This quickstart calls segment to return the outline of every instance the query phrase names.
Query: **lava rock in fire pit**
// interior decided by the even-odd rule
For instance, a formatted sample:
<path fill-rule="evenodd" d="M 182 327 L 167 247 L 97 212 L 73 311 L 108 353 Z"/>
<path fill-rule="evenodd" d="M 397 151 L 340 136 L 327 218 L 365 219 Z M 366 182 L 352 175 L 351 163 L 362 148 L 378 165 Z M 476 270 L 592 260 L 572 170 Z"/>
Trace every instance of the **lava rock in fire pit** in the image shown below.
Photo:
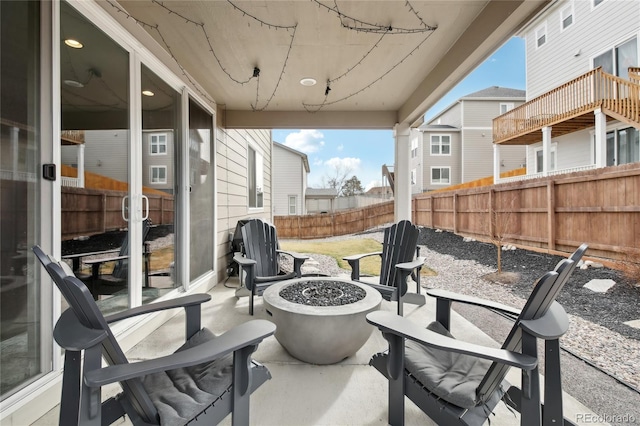
<path fill-rule="evenodd" d="M 348 283 L 332 281 L 323 281 L 315 280 L 299 282 L 286 287 L 279 293 L 281 297 L 290 302 L 300 304 L 311 306 L 337 306 L 351 304 L 363 299 L 367 293 L 361 288 L 355 285 Z"/>

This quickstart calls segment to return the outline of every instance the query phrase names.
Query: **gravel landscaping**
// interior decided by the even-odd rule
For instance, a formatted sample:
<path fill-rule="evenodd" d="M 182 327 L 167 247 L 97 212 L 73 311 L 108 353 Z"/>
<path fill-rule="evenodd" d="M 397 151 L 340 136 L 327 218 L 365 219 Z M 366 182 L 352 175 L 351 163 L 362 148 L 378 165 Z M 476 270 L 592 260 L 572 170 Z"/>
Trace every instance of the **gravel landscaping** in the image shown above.
<path fill-rule="evenodd" d="M 571 324 L 568 332 L 561 340 L 562 348 L 563 388 L 600 416 L 628 415 L 640 422 L 640 330 L 623 323 L 632 320 L 640 319 L 640 288 L 635 286 L 618 271 L 604 268 L 576 269 L 558 299 L 569 315 Z M 485 277 L 496 272 L 496 249 L 494 245 L 477 241 L 465 242 L 463 238 L 450 232 L 440 232 L 422 227 L 420 236 L 421 256 L 426 256 L 426 265 L 437 272 L 437 276 L 422 278 L 422 285 L 472 295 L 518 307 L 522 307 L 536 280 L 548 270 L 552 270 L 562 257 L 520 249 L 502 252 L 502 272 L 512 272 L 516 278 L 509 285 L 487 281 Z M 480 309 L 454 304 L 454 309 L 497 341 L 503 340 L 511 325 L 505 320 Z M 333 258 L 312 254 L 312 259 L 318 262 L 317 268 L 323 273 L 334 276 L 345 275 L 350 271 L 339 268 Z M 612 279 L 617 283 L 605 293 L 597 293 L 583 287 L 591 279 Z M 363 234 L 329 238 L 325 240 L 336 240 L 367 237 L 382 241 L 382 232 L 375 231 Z"/>

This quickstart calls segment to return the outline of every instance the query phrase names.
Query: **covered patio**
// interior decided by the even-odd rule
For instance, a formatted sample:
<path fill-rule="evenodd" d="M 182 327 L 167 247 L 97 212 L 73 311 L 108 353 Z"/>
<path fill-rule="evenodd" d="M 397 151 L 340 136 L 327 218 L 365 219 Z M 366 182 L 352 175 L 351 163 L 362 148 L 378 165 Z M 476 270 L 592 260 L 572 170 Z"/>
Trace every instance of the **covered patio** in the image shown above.
<path fill-rule="evenodd" d="M 387 348 L 388 344 L 379 331 L 374 330 L 370 338 L 355 355 L 333 365 L 313 365 L 302 362 L 289 355 L 273 336 L 267 338 L 253 355 L 253 359 L 265 365 L 273 377 L 251 395 L 250 420 L 253 425 L 293 426 L 314 425 L 378 425 L 387 424 L 387 380 L 372 367 L 368 365 L 372 355 Z M 203 306 L 203 326 L 219 334 L 248 320 L 247 309 L 247 297 L 236 299 L 234 287 L 238 286 L 237 278 L 231 278 L 225 285 L 219 284 L 211 290 L 212 301 Z M 131 361 L 147 359 L 169 354 L 182 343 L 184 328 L 184 313 L 179 313 L 126 353 Z M 458 339 L 496 347 L 500 346 L 477 327 L 454 312 L 451 327 Z M 405 317 L 418 324 L 427 324 L 435 318 L 435 299 L 429 298 L 425 306 L 406 305 Z M 586 416 L 597 418 L 596 414 L 566 393 L 563 398 L 565 418 L 575 421 Z M 510 411 L 502 401 L 491 418 L 491 425 L 504 426 L 519 424 L 519 413 Z M 436 425 L 418 407 L 406 398 L 405 419 L 407 425 Z M 58 406 L 35 422 L 31 426 L 58 425 Z M 262 304 L 262 298 L 258 298 L 254 318 L 270 319 Z M 520 384 L 520 373 L 512 368 L 507 378 L 511 384 Z M 381 310 L 395 312 L 395 302 L 382 301 Z M 117 394 L 119 387 L 103 392 L 103 398 Z M 228 416 L 222 424 L 230 426 L 232 417 Z M 132 424 L 125 418 L 120 425 Z"/>

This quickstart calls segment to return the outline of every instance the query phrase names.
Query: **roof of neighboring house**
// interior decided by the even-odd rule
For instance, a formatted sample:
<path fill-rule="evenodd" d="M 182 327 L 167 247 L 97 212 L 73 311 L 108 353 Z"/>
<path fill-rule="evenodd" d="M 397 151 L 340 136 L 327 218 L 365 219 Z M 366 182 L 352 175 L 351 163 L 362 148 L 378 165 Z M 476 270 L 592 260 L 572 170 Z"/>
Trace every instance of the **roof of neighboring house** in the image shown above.
<path fill-rule="evenodd" d="M 493 99 L 516 98 L 522 98 L 524 101 L 526 97 L 526 91 L 518 89 L 508 88 L 497 86 L 492 86 L 473 93 L 466 95 L 460 99 Z"/>
<path fill-rule="evenodd" d="M 366 194 L 387 194 L 392 193 L 391 187 L 389 186 L 375 186 L 366 191 Z"/>
<path fill-rule="evenodd" d="M 274 148 L 275 147 L 280 148 L 286 150 L 299 156 L 302 158 L 305 169 L 307 173 L 310 173 L 310 168 L 307 155 L 306 154 L 289 147 L 283 144 L 273 141 Z"/>
<path fill-rule="evenodd" d="M 435 124 L 431 125 L 427 124 L 425 124 L 421 126 L 420 125 L 419 130 L 426 131 L 444 131 L 442 130 L 451 131 L 459 131 L 461 130 L 457 127 L 449 125 Z"/>
<path fill-rule="evenodd" d="M 462 101 L 467 100 L 519 100 L 526 101 L 526 91 L 524 90 L 508 88 L 497 86 L 492 86 L 464 96 L 455 101 L 437 114 L 426 123 L 426 125 L 436 122 L 439 117 Z M 419 128 L 419 129 L 423 130 L 424 125 Z"/>
<path fill-rule="evenodd" d="M 336 198 L 338 194 L 336 188 L 313 188 L 307 187 L 305 198 Z"/>

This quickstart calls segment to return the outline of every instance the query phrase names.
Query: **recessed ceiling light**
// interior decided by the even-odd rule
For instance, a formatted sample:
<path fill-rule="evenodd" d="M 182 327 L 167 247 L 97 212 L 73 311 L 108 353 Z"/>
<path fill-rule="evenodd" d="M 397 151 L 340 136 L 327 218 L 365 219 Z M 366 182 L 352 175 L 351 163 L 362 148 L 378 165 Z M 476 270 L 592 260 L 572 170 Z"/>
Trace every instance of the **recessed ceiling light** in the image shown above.
<path fill-rule="evenodd" d="M 64 43 L 68 46 L 74 48 L 78 49 L 83 48 L 83 44 L 80 42 L 74 39 L 65 39 Z"/>
<path fill-rule="evenodd" d="M 315 79 L 311 78 L 304 78 L 300 80 L 300 84 L 304 86 L 314 86 L 317 82 Z"/>
<path fill-rule="evenodd" d="M 149 90 L 143 90 L 142 93 L 143 95 L 148 96 L 150 97 L 155 95 L 154 92 L 153 92 Z"/>
<path fill-rule="evenodd" d="M 79 88 L 85 87 L 84 86 L 84 84 L 75 80 L 64 80 L 64 84 L 72 87 Z"/>

